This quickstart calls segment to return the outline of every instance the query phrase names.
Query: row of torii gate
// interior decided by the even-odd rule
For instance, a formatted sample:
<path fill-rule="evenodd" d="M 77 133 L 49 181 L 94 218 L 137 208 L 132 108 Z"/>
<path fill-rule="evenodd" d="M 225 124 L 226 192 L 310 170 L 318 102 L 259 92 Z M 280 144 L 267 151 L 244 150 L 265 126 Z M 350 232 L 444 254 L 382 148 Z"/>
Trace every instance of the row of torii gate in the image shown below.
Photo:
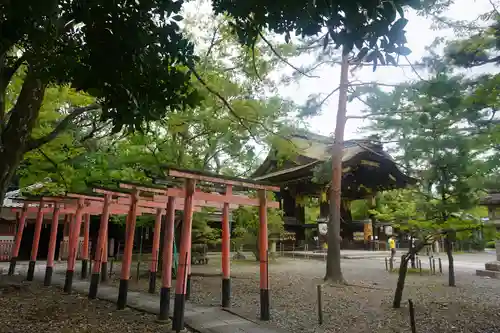
<path fill-rule="evenodd" d="M 24 228 L 29 213 L 36 213 L 35 230 L 27 276 L 27 280 L 33 280 L 44 215 L 52 213 L 52 219 L 44 284 L 50 286 L 53 272 L 58 225 L 61 216 L 65 215 L 64 221 L 69 225 L 69 242 L 64 291 L 71 292 L 77 256 L 77 251 L 82 224 L 84 225 L 84 234 L 82 260 L 82 278 L 86 277 L 89 258 L 89 245 L 90 215 L 100 215 L 100 222 L 97 245 L 93 262 L 88 298 L 96 299 L 103 265 L 107 260 L 107 237 L 109 218 L 113 215 L 126 215 L 125 245 L 123 254 L 117 303 L 117 309 L 126 308 L 136 222 L 136 216 L 143 214 L 155 214 L 152 260 L 150 268 L 149 292 L 155 293 L 159 252 L 162 215 L 166 215 L 164 230 L 164 244 L 162 256 L 162 266 L 159 320 L 169 319 L 172 276 L 175 210 L 183 210 L 183 216 L 172 322 L 172 330 L 179 331 L 184 329 L 184 312 L 187 289 L 191 273 L 191 237 L 193 212 L 205 207 L 222 209 L 222 307 L 229 307 L 231 295 L 230 268 L 230 234 L 229 215 L 230 209 L 243 205 L 259 207 L 260 228 L 259 235 L 260 277 L 260 320 L 269 320 L 270 312 L 270 300 L 268 276 L 268 247 L 267 208 L 279 208 L 278 202 L 267 200 L 267 191 L 278 192 L 279 188 L 259 182 L 233 177 L 228 177 L 202 172 L 169 168 L 164 174 L 174 180 L 183 182 L 183 187 L 153 186 L 123 182 L 119 182 L 119 190 L 103 187 L 93 187 L 93 195 L 68 193 L 64 196 L 48 196 L 17 199 L 24 204 L 22 208 L 13 208 L 18 214 L 18 225 L 9 268 L 9 275 L 14 274 Z M 233 187 L 241 189 L 258 191 L 258 198 L 233 193 Z M 210 192 L 203 191 L 203 186 L 209 186 Z"/>

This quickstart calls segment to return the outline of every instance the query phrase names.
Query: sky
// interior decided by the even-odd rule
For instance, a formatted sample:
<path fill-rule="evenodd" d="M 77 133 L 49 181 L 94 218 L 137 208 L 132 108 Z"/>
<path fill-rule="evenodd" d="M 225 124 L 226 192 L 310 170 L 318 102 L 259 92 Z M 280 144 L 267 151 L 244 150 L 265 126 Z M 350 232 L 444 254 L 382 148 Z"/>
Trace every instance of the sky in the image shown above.
<path fill-rule="evenodd" d="M 279 84 L 278 93 L 284 98 L 292 100 L 297 104 L 303 105 L 311 94 L 327 94 L 339 86 L 340 64 L 332 67 L 324 68 L 314 73 L 320 78 L 310 78 L 304 77 L 294 84 Z M 452 30 L 431 30 L 432 23 L 431 19 L 419 16 L 414 11 L 407 11 L 405 16 L 409 21 L 405 29 L 408 42 L 407 46 L 413 51 L 408 57 L 410 62 L 417 63 L 426 53 L 425 48 L 431 44 L 438 37 L 445 37 L 449 39 L 457 39 Z M 355 79 L 362 82 L 374 82 L 390 84 L 395 84 L 406 81 L 417 80 L 421 77 L 425 77 L 425 73 L 417 75 L 410 66 L 403 67 L 378 67 L 374 73 L 370 67 L 365 67 L 355 72 L 349 79 Z M 210 0 L 198 0 L 186 3 L 184 9 L 185 18 L 195 22 L 195 28 L 194 35 L 205 35 L 214 29 L 215 23 L 211 14 Z M 442 15 L 457 20 L 475 20 L 479 15 L 492 9 L 491 0 L 456 0 L 455 3 Z M 322 111 L 318 116 L 308 119 L 309 130 L 317 134 L 330 135 L 334 132 L 338 95 L 334 94 L 323 106 Z M 346 122 L 345 139 L 362 138 L 368 136 L 360 130 L 368 124 L 369 120 L 365 119 L 350 119 Z M 348 115 L 359 115 L 365 106 L 360 102 L 356 100 L 348 104 L 347 111 Z M 313 55 L 288 60 L 296 67 L 301 67 L 313 61 Z M 291 75 L 295 70 L 285 65 L 285 69 L 281 70 L 276 77 L 286 74 Z M 485 71 L 483 69 L 470 70 L 471 74 Z M 404 58 L 401 63 L 405 63 Z"/>

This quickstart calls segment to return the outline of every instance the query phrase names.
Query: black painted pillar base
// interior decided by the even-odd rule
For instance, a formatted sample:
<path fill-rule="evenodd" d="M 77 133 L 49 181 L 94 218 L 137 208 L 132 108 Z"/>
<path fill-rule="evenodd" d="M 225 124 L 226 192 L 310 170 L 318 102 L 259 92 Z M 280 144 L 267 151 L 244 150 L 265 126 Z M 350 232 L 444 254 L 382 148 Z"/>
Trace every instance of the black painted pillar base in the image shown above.
<path fill-rule="evenodd" d="M 162 287 L 160 291 L 160 311 L 158 316 L 158 320 L 161 321 L 165 321 L 169 319 L 170 297 L 170 288 L 168 288 Z"/>
<path fill-rule="evenodd" d="M 223 307 L 227 308 L 231 306 L 231 282 L 230 278 L 226 279 L 222 279 L 222 307 Z"/>
<path fill-rule="evenodd" d="M 270 320 L 270 299 L 269 290 L 267 289 L 261 289 L 260 292 L 260 306 L 261 304 L 260 318 L 261 320 L 266 321 Z"/>
<path fill-rule="evenodd" d="M 83 259 L 81 265 L 82 263 L 81 270 L 81 279 L 86 279 L 88 274 L 88 261 L 87 259 Z"/>
<path fill-rule="evenodd" d="M 69 293 L 71 293 L 73 280 L 74 272 L 75 271 L 67 270 L 66 272 L 64 288 L 63 287 L 64 292 Z"/>
<path fill-rule="evenodd" d="M 186 286 L 186 292 L 185 299 L 188 300 L 190 299 L 191 289 L 191 274 L 189 274 L 187 275 Z"/>
<path fill-rule="evenodd" d="M 44 286 L 50 286 L 51 284 L 52 277 L 53 271 L 53 267 L 51 267 L 47 266 L 46 268 L 44 280 Z"/>
<path fill-rule="evenodd" d="M 174 307 L 172 325 L 172 331 L 178 332 L 183 330 L 184 328 L 184 315 L 185 303 L 186 295 L 182 294 L 176 294 L 175 296 L 174 303 Z"/>
<path fill-rule="evenodd" d="M 127 279 L 120 279 L 119 290 L 117 304 L 117 310 L 121 310 L 125 309 L 127 303 L 128 285 L 129 280 Z"/>
<path fill-rule="evenodd" d="M 149 282 L 149 287 L 148 292 L 152 294 L 154 294 L 156 291 L 156 272 L 154 272 L 150 271 Z"/>
<path fill-rule="evenodd" d="M 100 273 L 93 273 L 91 276 L 91 280 L 90 282 L 88 298 L 91 299 L 95 299 L 97 295 L 99 281 L 100 277 Z"/>
<path fill-rule="evenodd" d="M 10 261 L 9 269 L 8 271 L 8 275 L 10 276 L 14 275 L 15 269 L 17 262 L 17 257 L 12 257 Z"/>
<path fill-rule="evenodd" d="M 101 282 L 106 282 L 108 278 L 107 269 L 107 262 L 102 262 L 101 267 Z"/>
<path fill-rule="evenodd" d="M 37 261 L 30 261 L 29 264 L 27 275 L 27 281 L 33 281 L 34 277 L 34 273 L 36 262 Z"/>

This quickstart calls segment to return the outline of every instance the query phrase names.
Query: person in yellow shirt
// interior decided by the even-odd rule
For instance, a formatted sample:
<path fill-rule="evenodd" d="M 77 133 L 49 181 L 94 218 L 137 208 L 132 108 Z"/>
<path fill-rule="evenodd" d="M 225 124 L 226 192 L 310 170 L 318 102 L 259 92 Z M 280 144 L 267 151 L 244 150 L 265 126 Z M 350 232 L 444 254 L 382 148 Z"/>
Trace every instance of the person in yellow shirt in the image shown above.
<path fill-rule="evenodd" d="M 396 236 L 392 235 L 389 240 L 389 246 L 391 254 L 391 261 L 393 261 L 396 254 L 396 244 L 395 237 Z"/>

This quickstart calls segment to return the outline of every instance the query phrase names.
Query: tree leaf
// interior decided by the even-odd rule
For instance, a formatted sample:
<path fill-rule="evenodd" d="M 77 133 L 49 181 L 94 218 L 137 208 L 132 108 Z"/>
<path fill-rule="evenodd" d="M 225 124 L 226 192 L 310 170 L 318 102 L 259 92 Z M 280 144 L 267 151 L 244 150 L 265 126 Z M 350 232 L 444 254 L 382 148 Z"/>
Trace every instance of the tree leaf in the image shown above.
<path fill-rule="evenodd" d="M 363 61 L 365 58 L 369 50 L 367 47 L 365 47 L 361 49 L 359 53 L 358 53 L 356 57 L 357 57 L 358 61 Z"/>
<path fill-rule="evenodd" d="M 365 60 L 367 62 L 372 62 L 376 59 L 377 55 L 377 51 L 373 50 L 375 51 L 371 51 L 368 55 Z"/>
<path fill-rule="evenodd" d="M 403 46 L 399 46 L 401 47 L 398 47 L 396 52 L 401 55 L 403 56 L 407 56 L 411 54 L 412 50 L 407 47 Z"/>
<path fill-rule="evenodd" d="M 390 64 L 394 66 L 397 66 L 397 63 L 395 59 L 391 54 L 387 53 L 385 54 L 385 58 L 388 64 Z"/>
<path fill-rule="evenodd" d="M 386 62 L 383 55 L 380 51 L 377 51 L 377 57 L 379 62 L 383 65 L 387 64 L 386 63 Z"/>
<path fill-rule="evenodd" d="M 390 33 L 397 31 L 400 31 L 404 29 L 408 22 L 409 21 L 405 18 L 403 17 L 399 19 L 391 26 Z"/>

